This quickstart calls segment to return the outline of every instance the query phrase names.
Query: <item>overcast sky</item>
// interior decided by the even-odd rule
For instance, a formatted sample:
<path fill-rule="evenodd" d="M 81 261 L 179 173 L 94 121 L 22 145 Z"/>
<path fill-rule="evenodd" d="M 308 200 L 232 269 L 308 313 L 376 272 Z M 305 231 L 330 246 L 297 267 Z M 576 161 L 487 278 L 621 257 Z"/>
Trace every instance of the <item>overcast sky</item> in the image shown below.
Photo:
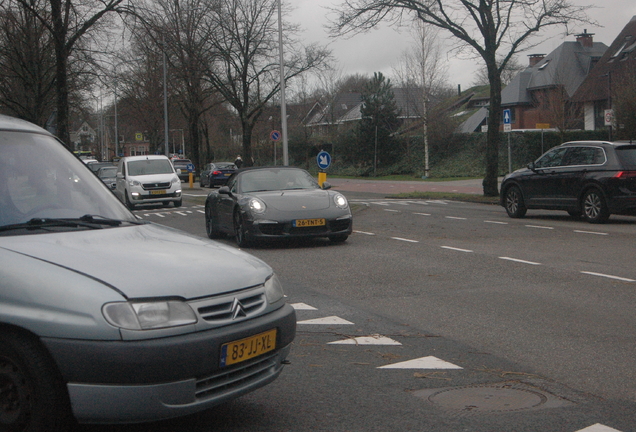
<path fill-rule="evenodd" d="M 371 75 L 377 70 L 391 77 L 393 67 L 398 63 L 400 58 L 411 42 L 411 38 L 406 30 L 399 31 L 386 25 L 378 29 L 346 39 L 330 39 L 324 27 L 327 23 L 327 7 L 340 5 L 341 0 L 284 0 L 292 4 L 295 9 L 289 18 L 290 21 L 301 25 L 303 29 L 302 38 L 307 42 L 329 43 L 339 67 L 345 75 L 357 73 Z M 587 25 L 571 30 L 577 34 L 585 29 L 590 33 L 594 33 L 594 40 L 610 45 L 618 34 L 636 13 L 636 0 L 570 0 L 577 5 L 596 5 L 588 14 L 603 27 L 594 27 Z M 454 87 L 461 85 L 464 90 L 474 83 L 473 72 L 480 67 L 475 60 L 457 59 L 455 53 L 447 55 L 449 62 L 448 84 Z M 575 41 L 575 36 L 563 36 L 561 28 L 552 30 L 553 37 L 530 51 L 519 55 L 518 59 L 521 64 L 527 63 L 527 54 L 538 53 L 548 54 L 565 41 Z"/>

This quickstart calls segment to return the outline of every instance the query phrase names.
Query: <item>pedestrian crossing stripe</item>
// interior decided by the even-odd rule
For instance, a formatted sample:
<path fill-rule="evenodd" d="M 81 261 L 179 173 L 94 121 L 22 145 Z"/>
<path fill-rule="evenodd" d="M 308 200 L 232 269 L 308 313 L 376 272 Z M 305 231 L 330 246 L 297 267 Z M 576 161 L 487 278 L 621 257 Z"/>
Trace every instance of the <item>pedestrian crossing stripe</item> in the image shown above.
<path fill-rule="evenodd" d="M 311 306 L 304 303 L 292 303 L 294 304 L 289 304 L 296 310 L 317 310 L 316 308 Z"/>
<path fill-rule="evenodd" d="M 297 324 L 305 324 L 326 325 L 353 325 L 354 323 L 343 319 L 336 316 L 330 316 L 328 317 L 308 320 L 302 321 L 297 322 Z"/>
<path fill-rule="evenodd" d="M 391 364 L 379 367 L 377 368 L 390 369 L 463 369 L 463 368 L 448 362 L 442 360 L 433 356 L 424 357 L 403 362 Z"/>
<path fill-rule="evenodd" d="M 390 338 L 380 335 L 376 334 L 376 335 L 365 336 L 346 339 L 327 343 L 330 344 L 343 344 L 366 345 L 402 345 L 401 343 L 394 340 Z"/>
<path fill-rule="evenodd" d="M 597 423 L 593 425 L 578 431 L 576 432 L 621 432 L 617 430 Z"/>

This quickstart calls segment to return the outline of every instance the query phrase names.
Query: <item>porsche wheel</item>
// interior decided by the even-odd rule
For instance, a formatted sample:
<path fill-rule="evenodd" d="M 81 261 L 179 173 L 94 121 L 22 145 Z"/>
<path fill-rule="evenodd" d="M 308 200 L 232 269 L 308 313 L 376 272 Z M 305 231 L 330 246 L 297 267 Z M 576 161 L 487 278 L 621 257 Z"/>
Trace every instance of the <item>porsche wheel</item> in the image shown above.
<path fill-rule="evenodd" d="M 239 210 L 237 209 L 234 214 L 234 226 L 235 238 L 236 242 L 239 247 L 249 247 L 249 242 L 246 237 L 246 232 L 242 217 Z"/>
<path fill-rule="evenodd" d="M 221 237 L 221 233 L 218 229 L 218 225 L 216 220 L 216 216 L 213 214 L 210 203 L 208 202 L 205 207 L 205 220 L 206 232 L 207 236 L 211 239 L 216 239 Z"/>

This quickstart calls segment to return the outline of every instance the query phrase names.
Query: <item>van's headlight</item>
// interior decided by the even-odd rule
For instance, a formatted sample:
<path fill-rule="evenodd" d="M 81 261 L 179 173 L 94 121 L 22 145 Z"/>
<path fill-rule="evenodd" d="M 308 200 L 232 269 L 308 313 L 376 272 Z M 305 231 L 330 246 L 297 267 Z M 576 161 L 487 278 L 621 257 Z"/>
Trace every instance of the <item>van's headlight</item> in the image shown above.
<path fill-rule="evenodd" d="M 105 304 L 102 309 L 103 315 L 110 324 L 123 329 L 134 330 L 142 330 L 166 328 L 193 324 L 197 322 L 197 318 L 191 307 L 186 302 L 175 300 L 171 300 L 163 301 L 159 300 L 157 301 L 133 302 L 135 301 L 111 303 Z"/>
<path fill-rule="evenodd" d="M 265 292 L 267 299 L 270 304 L 275 303 L 282 299 L 284 295 L 281 283 L 280 282 L 274 273 L 264 284 Z"/>
<path fill-rule="evenodd" d="M 129 185 L 132 186 L 141 186 L 141 183 L 139 181 L 135 180 L 128 180 Z"/>

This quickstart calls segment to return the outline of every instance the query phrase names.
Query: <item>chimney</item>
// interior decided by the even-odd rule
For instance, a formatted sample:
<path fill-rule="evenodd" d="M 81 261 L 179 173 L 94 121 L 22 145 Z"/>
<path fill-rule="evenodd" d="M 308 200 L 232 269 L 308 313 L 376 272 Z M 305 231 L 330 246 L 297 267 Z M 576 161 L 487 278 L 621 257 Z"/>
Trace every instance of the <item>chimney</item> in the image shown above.
<path fill-rule="evenodd" d="M 532 54 L 528 56 L 529 58 L 529 67 L 533 67 L 538 63 L 545 58 L 545 54 Z"/>
<path fill-rule="evenodd" d="M 582 34 L 576 35 L 576 41 L 582 45 L 583 47 L 592 48 L 593 46 L 593 33 L 587 33 L 587 29 L 584 29 L 584 31 Z"/>

